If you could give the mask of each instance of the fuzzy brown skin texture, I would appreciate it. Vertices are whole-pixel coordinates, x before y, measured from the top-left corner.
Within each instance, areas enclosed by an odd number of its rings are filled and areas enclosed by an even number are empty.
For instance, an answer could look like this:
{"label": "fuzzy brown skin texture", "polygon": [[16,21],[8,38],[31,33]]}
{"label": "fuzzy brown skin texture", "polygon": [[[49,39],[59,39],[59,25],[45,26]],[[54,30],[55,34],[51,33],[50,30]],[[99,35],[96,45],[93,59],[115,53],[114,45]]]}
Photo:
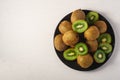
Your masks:
{"label": "fuzzy brown skin texture", "polygon": [[72,30],[72,25],[69,21],[65,20],[61,22],[59,26],[59,31],[63,34],[68,31],[71,30]]}
{"label": "fuzzy brown skin texture", "polygon": [[54,44],[55,48],[59,51],[63,51],[67,49],[67,44],[66,46],[62,39],[63,34],[62,36],[62,34],[59,34],[55,36],[54,40]]}
{"label": "fuzzy brown skin texture", "polygon": [[107,30],[107,25],[104,21],[98,20],[100,21],[97,21],[94,23],[98,29],[99,29],[100,33],[105,33]]}
{"label": "fuzzy brown skin texture", "polygon": [[97,40],[89,40],[85,42],[87,43],[89,47],[89,51],[91,52],[95,52],[96,51],[98,47],[98,43]]}
{"label": "fuzzy brown skin texture", "polygon": [[77,61],[78,65],[79,65],[83,68],[89,68],[93,63],[93,59],[91,55],[89,54],[87,54],[83,56],[78,55],[80,56],[77,57]]}
{"label": "fuzzy brown skin texture", "polygon": [[78,33],[77,33],[72,30],[69,30],[71,31],[67,31],[66,34],[65,32],[62,38],[64,43],[69,46],[73,46],[79,41],[79,37]]}
{"label": "fuzzy brown skin texture", "polygon": [[85,20],[85,15],[84,11],[83,11],[80,9],[73,11],[71,17],[71,22],[73,23],[78,20]]}
{"label": "fuzzy brown skin texture", "polygon": [[84,33],[84,37],[88,40],[95,40],[99,37],[100,33],[98,28],[95,26],[90,26]]}

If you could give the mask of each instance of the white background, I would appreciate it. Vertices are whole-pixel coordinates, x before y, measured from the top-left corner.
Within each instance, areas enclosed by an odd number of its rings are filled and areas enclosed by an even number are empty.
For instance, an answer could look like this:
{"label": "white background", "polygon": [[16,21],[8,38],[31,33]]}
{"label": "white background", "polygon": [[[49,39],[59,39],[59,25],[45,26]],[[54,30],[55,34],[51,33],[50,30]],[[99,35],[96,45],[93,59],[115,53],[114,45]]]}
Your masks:
{"label": "white background", "polygon": [[[119,51],[120,45],[120,34],[119,36],[120,28],[120,0],[0,0],[0,80],[120,80],[120,49]],[[104,65],[98,69],[93,71],[85,72],[74,70],[70,68],[63,64],[57,56],[54,50],[53,45],[53,37],[55,29],[59,21],[67,14],[74,10],[78,9],[80,8],[85,9],[89,9],[97,11],[106,17],[113,27],[115,33],[116,41],[115,48],[113,52],[113,54],[108,62]]]}

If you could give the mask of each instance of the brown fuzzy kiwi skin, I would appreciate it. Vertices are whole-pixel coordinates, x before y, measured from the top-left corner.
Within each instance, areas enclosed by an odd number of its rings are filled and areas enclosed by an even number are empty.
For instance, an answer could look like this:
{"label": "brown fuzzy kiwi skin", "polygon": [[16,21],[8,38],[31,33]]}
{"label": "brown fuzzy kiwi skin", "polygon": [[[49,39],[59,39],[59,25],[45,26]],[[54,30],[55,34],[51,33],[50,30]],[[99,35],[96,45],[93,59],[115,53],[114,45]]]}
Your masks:
{"label": "brown fuzzy kiwi skin", "polygon": [[84,11],[83,11],[80,9],[73,11],[71,17],[71,22],[73,23],[78,20],[85,20],[85,15]]}
{"label": "brown fuzzy kiwi skin", "polygon": [[99,37],[100,33],[98,28],[95,26],[90,26],[84,33],[84,37],[88,40],[95,40]]}
{"label": "brown fuzzy kiwi skin", "polygon": [[65,32],[62,38],[64,43],[69,46],[73,46],[72,47],[79,41],[79,34],[75,32],[72,30]]}
{"label": "brown fuzzy kiwi skin", "polygon": [[78,65],[79,65],[83,68],[89,68],[93,63],[93,58],[92,57],[89,53],[83,56],[79,55],[77,58],[77,61]]}
{"label": "brown fuzzy kiwi skin", "polygon": [[62,34],[59,34],[55,36],[54,41],[54,45],[56,49],[56,50],[61,51],[63,51],[67,49],[67,44],[66,46],[62,39],[63,34],[62,36]]}
{"label": "brown fuzzy kiwi skin", "polygon": [[107,23],[106,25],[105,21],[100,20],[98,21],[97,21],[93,24],[99,29],[100,33],[105,33],[107,30]]}
{"label": "brown fuzzy kiwi skin", "polygon": [[86,42],[89,47],[89,51],[91,52],[95,52],[96,51],[98,47],[98,43],[97,40],[90,40],[86,41]]}
{"label": "brown fuzzy kiwi skin", "polygon": [[71,30],[72,30],[72,25],[69,21],[65,20],[61,22],[58,28],[59,28],[59,31],[63,34],[68,31]]}

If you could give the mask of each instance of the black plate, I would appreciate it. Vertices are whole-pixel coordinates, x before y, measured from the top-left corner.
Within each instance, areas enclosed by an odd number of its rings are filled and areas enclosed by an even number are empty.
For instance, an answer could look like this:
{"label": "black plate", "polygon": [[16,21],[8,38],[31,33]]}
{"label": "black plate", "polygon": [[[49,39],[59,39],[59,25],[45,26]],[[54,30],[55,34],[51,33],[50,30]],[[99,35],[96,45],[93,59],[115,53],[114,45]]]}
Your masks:
{"label": "black plate", "polygon": [[[110,54],[106,56],[106,61],[104,63],[100,64],[99,64],[94,61],[94,62],[91,67],[90,67],[86,69],[82,68],[78,65],[76,60],[74,61],[68,61],[63,58],[63,52],[60,52],[55,49],[57,55],[62,62],[69,67],[76,70],[83,71],[88,71],[96,69],[106,63],[111,56],[114,49],[115,39],[114,32],[111,25],[110,24],[106,19],[107,18],[103,17],[100,13],[99,16],[99,20],[101,20],[105,21],[108,27],[107,32],[108,33],[111,35],[112,39],[112,43],[111,44],[113,48],[111,53]],[[72,13],[70,13],[64,17],[59,23],[57,26],[56,31],[55,29],[54,37],[58,34],[60,33],[58,29],[59,24],[64,20],[66,20],[70,21],[70,18]],[[85,13],[86,14],[92,10],[83,10]]]}

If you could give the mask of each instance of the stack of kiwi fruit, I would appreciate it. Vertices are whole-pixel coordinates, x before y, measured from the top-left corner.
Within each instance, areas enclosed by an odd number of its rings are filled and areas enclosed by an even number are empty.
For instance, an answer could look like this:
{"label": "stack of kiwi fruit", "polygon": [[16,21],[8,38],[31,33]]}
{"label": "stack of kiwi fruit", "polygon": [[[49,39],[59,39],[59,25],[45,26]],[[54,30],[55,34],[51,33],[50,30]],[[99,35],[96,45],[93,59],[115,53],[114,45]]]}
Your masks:
{"label": "stack of kiwi fruit", "polygon": [[111,44],[112,40],[111,35],[108,33],[107,32],[108,27],[105,21],[101,20],[100,21],[99,14],[97,12],[93,11],[91,11],[86,14],[85,13],[83,10],[79,9],[77,10],[76,10],[71,13],[70,20],[65,20],[61,21],[58,27],[59,32],[54,38],[54,46],[57,51],[62,52],[62,55],[65,60],[70,62],[75,61],[76,61],[77,65],[79,65],[81,68],[86,69],[90,67],[94,63],[101,64],[105,62],[106,60],[106,56],[110,54],[108,53],[111,53],[113,49]]}

